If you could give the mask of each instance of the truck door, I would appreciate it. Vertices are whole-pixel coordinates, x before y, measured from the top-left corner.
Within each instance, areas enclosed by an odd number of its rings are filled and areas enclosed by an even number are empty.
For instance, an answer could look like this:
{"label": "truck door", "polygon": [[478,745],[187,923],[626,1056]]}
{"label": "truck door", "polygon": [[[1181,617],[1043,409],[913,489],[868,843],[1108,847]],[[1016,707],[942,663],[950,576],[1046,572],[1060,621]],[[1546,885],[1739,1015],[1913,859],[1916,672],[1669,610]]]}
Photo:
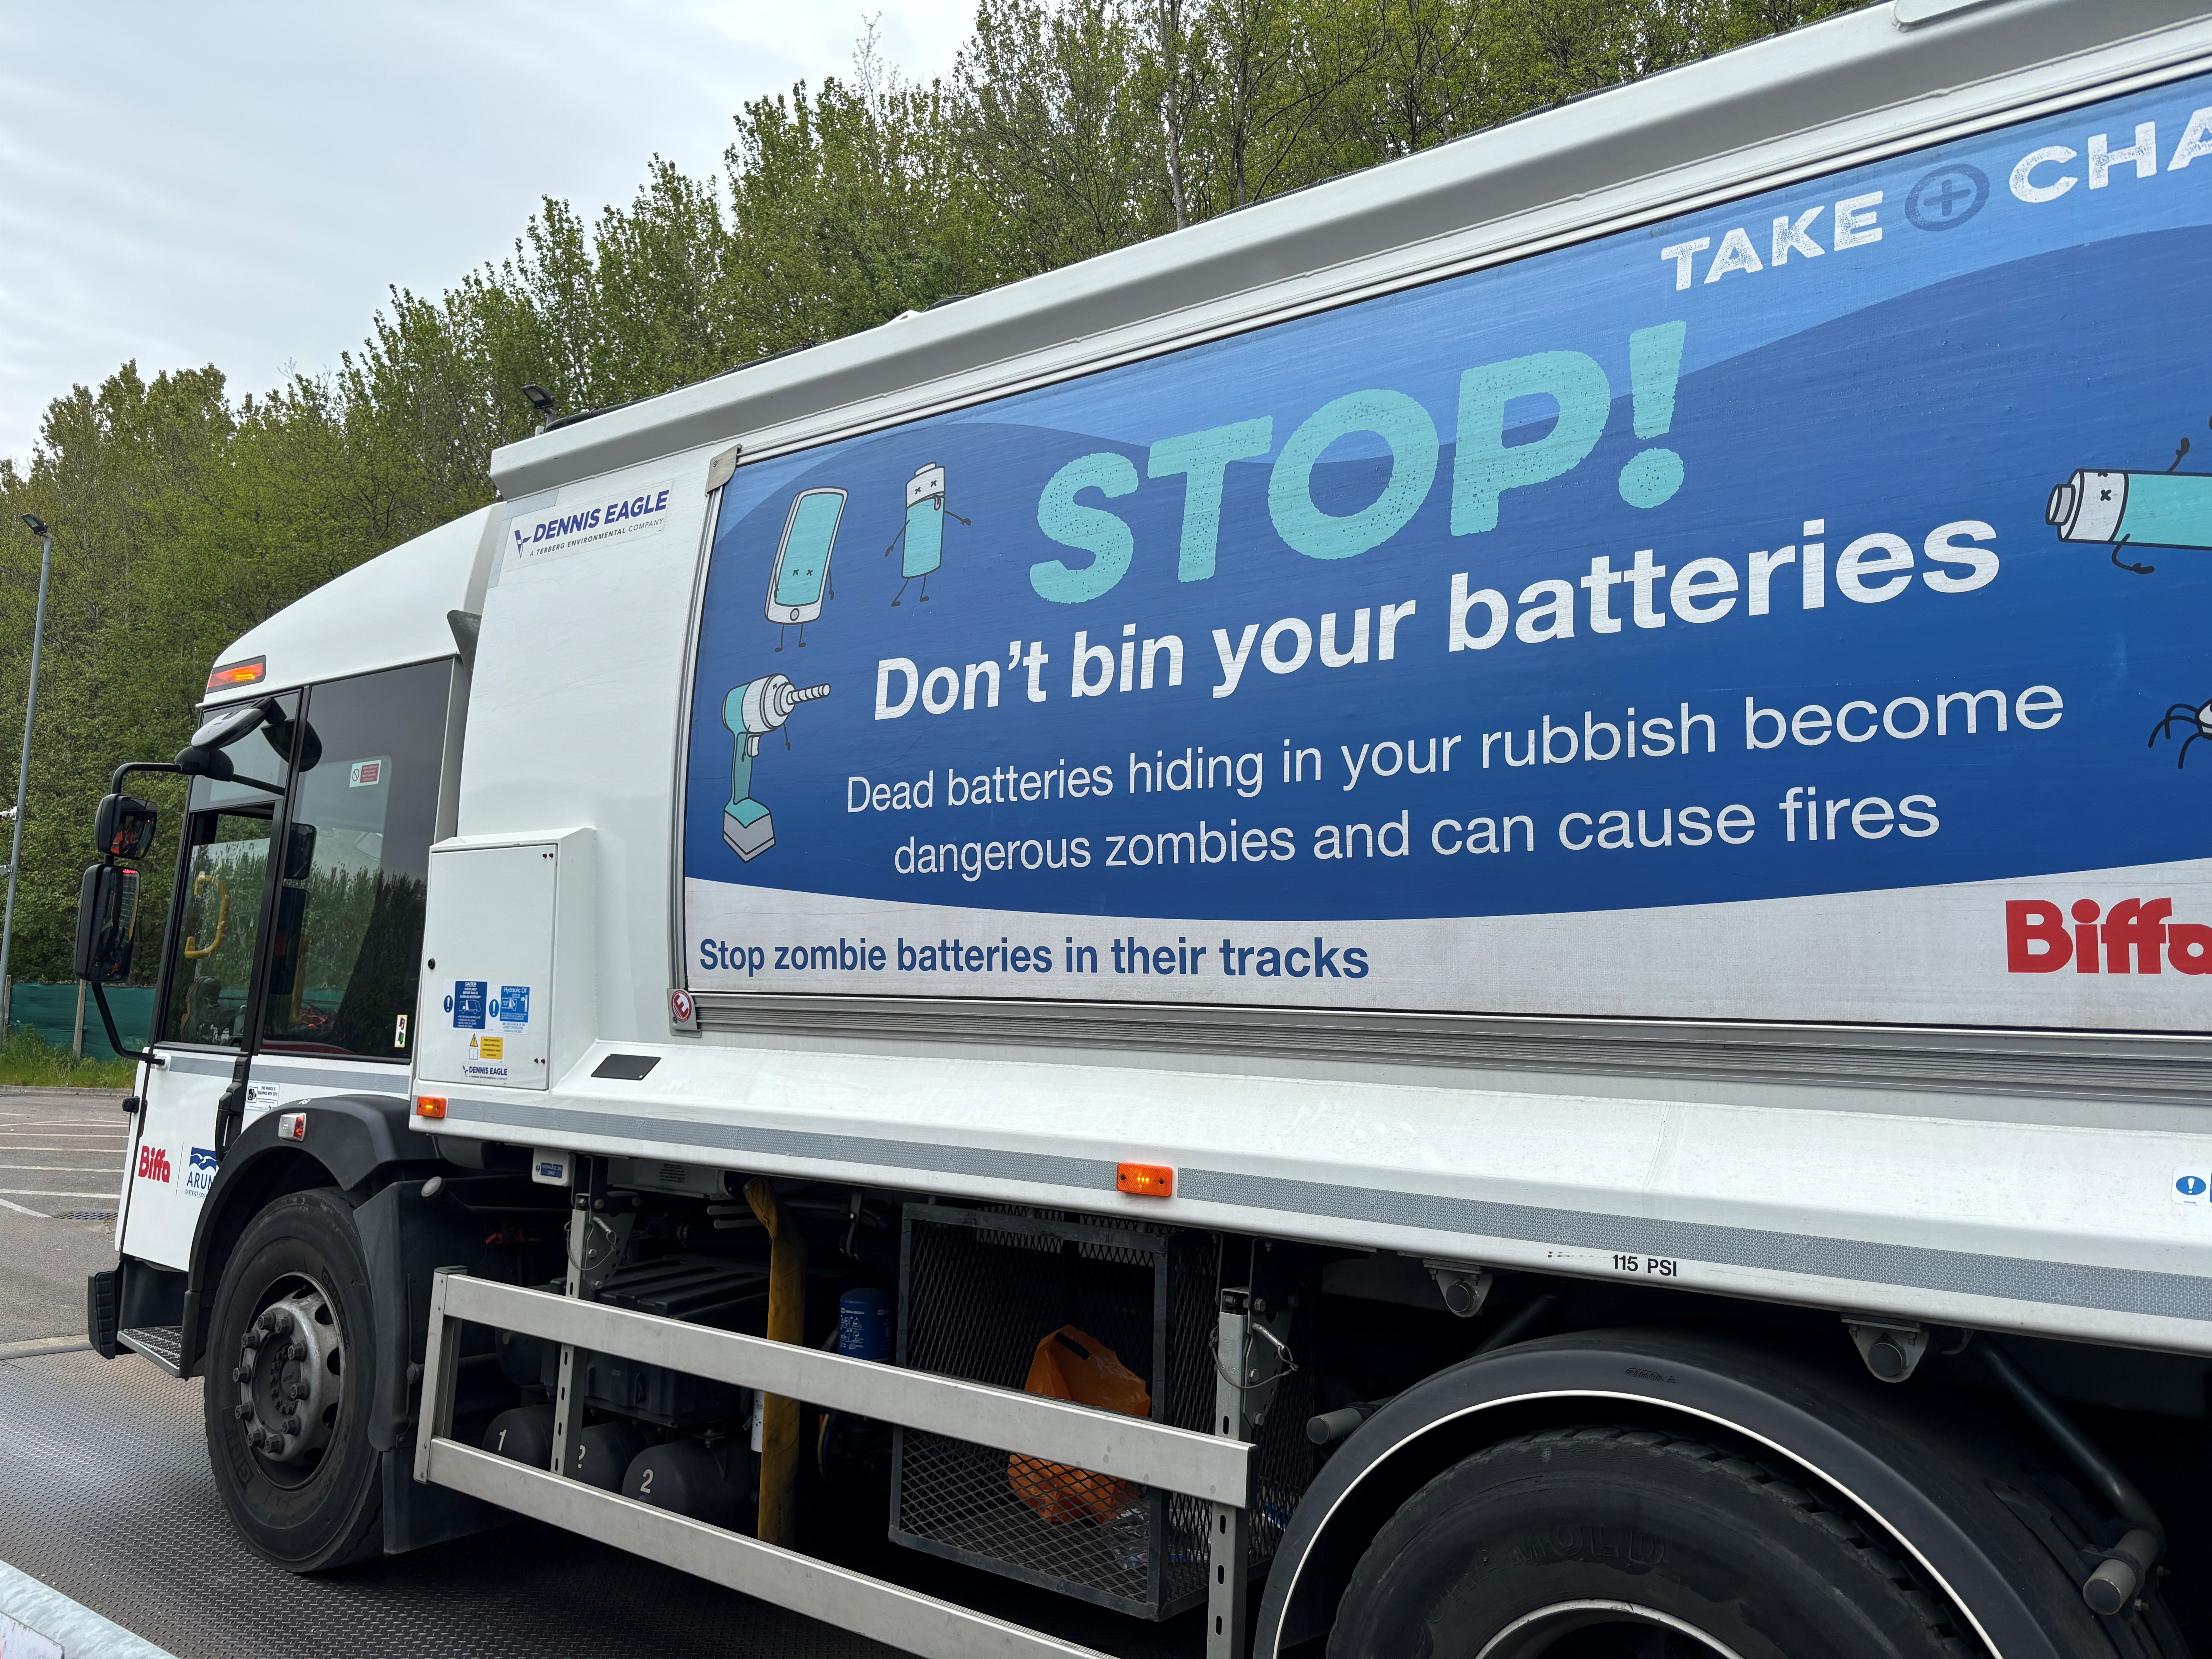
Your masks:
{"label": "truck door", "polygon": [[412,1027],[419,975],[429,847],[436,836],[453,667],[441,660],[319,684],[309,690],[306,726],[287,808],[286,865],[276,875],[259,1031],[248,1075],[247,1119],[296,1100],[341,1092],[407,1095],[416,1038]]}
{"label": "truck door", "polygon": [[[191,783],[166,941],[160,1002],[150,1047],[166,1063],[142,1069],[143,1105],[127,1185],[121,1244],[125,1254],[173,1268],[186,1267],[199,1206],[213,1178],[217,1156],[217,1115],[228,1099],[242,1100],[252,1031],[264,915],[270,899],[270,848],[280,826],[282,795],[241,782],[202,778]],[[240,743],[237,771],[281,788],[287,786],[300,697],[295,692],[277,699],[286,719]]]}
{"label": "truck door", "polygon": [[124,1254],[171,1267],[186,1267],[200,1206],[224,1144],[256,1117],[292,1101],[339,1093],[407,1094],[428,850],[436,831],[454,667],[439,660],[319,684],[287,697],[282,757],[249,736],[236,752],[237,770],[283,787],[282,798],[239,784],[194,781],[167,941],[161,1007],[153,1047],[167,1064],[149,1071],[121,1243]]}

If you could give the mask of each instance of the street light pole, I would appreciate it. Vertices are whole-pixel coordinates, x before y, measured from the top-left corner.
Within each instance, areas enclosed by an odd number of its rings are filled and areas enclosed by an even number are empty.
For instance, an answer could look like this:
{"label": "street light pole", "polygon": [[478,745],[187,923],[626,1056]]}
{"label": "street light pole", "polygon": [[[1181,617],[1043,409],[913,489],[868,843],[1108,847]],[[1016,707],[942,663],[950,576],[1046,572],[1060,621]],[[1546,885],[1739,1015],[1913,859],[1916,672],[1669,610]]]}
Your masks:
{"label": "street light pole", "polygon": [[7,815],[13,822],[4,916],[0,916],[0,1042],[4,1042],[12,999],[9,967],[22,836],[23,819],[40,660],[44,619],[50,574],[52,537],[46,523],[34,514],[24,514],[21,520],[42,544],[40,572],[29,670],[29,683],[15,802]]}

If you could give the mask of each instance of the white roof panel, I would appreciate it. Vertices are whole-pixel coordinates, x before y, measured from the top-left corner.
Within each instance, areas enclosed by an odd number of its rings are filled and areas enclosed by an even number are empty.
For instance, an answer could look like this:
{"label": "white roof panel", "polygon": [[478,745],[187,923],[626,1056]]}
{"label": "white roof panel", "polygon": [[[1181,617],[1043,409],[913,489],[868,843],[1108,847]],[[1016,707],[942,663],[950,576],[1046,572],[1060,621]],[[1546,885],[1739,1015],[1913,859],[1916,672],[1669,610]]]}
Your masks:
{"label": "white roof panel", "polygon": [[268,674],[248,690],[253,694],[458,653],[447,614],[453,610],[480,614],[492,539],[489,533],[493,509],[487,507],[459,518],[376,556],[308,593],[241,635],[216,659],[218,665],[265,655]]}

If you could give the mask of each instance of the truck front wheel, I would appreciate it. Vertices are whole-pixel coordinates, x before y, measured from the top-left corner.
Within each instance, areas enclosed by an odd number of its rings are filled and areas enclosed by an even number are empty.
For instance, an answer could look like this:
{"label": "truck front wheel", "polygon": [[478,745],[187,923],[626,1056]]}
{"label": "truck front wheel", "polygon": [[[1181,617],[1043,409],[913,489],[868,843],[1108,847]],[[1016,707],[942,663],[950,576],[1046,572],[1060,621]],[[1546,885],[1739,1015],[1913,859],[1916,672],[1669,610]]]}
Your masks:
{"label": "truck front wheel", "polygon": [[206,1432],[215,1478],[233,1521],[255,1551],[276,1564],[301,1573],[333,1567],[377,1553],[381,1547],[381,1469],[367,1433],[374,1341],[366,1262],[350,1210],[336,1189],[297,1192],[273,1201],[248,1224],[220,1278],[210,1325],[204,1399]]}
{"label": "truck front wheel", "polygon": [[1379,1534],[1348,1583],[1328,1647],[1329,1659],[1960,1659],[1979,1648],[1961,1639],[1947,1607],[1925,1592],[1881,1540],[1810,1492],[1755,1459],[1666,1431],[1615,1426],[1554,1429],[1510,1438],[1464,1460],[1419,1492]]}

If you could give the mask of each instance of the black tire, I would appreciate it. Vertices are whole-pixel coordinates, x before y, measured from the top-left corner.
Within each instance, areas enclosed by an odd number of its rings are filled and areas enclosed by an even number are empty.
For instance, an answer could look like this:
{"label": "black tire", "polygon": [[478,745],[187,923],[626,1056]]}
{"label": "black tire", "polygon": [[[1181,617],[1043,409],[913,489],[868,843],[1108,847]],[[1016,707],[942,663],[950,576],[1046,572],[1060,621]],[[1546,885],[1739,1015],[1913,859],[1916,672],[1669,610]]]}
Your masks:
{"label": "black tire", "polygon": [[1668,1431],[1613,1426],[1554,1429],[1508,1439],[1463,1461],[1416,1493],[1377,1536],[1348,1583],[1328,1646],[1331,1659],[1966,1659],[1982,1651],[1891,1553],[1850,1518],[1754,1459]]}
{"label": "black tire", "polygon": [[[368,1440],[374,1345],[374,1314],[366,1262],[350,1208],[337,1190],[322,1188],[277,1198],[252,1219],[237,1244],[219,1280],[210,1322],[204,1401],[210,1462],[227,1510],[248,1545],[270,1563],[302,1574],[332,1568],[381,1552],[381,1457]],[[240,1416],[243,1386],[234,1373],[258,1318],[279,1301],[304,1295],[302,1285],[318,1291],[339,1364],[328,1369],[345,1383],[317,1431],[327,1443],[289,1463],[267,1458],[247,1440],[252,1424]]]}

